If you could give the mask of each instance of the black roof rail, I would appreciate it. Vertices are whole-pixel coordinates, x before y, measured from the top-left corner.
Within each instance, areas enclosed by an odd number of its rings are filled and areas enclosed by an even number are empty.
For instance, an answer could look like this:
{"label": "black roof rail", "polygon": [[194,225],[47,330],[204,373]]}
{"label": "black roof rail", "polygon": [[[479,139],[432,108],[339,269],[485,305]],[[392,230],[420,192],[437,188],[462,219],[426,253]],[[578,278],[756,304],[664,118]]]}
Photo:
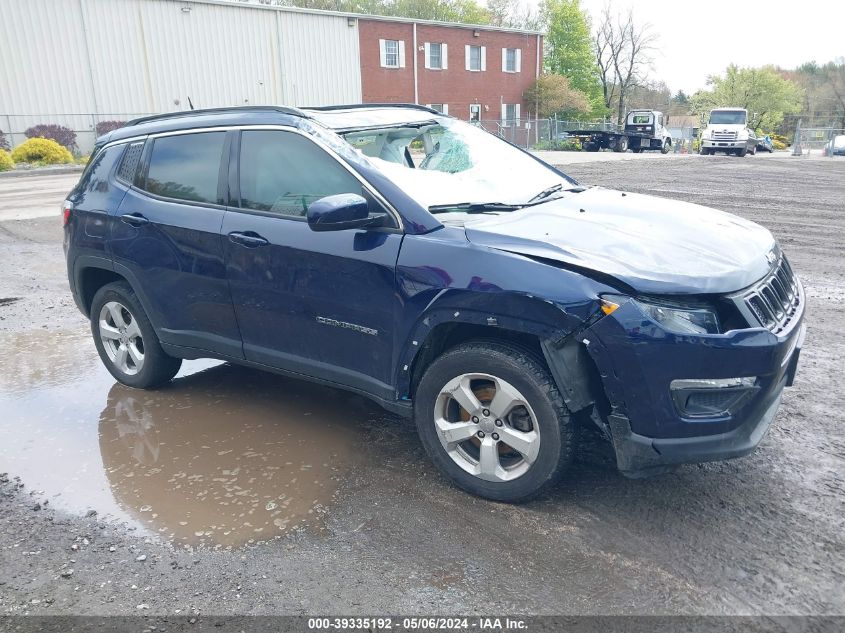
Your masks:
{"label": "black roof rail", "polygon": [[397,108],[403,108],[424,111],[434,114],[441,115],[442,113],[432,108],[418,104],[406,103],[362,103],[360,104],[334,105],[324,106],[299,106],[299,110],[310,111],[329,111],[374,108],[384,108],[388,107]]}
{"label": "black roof rail", "polygon": [[265,112],[276,112],[305,118],[309,118],[307,114],[296,108],[281,106],[233,106],[229,107],[188,110],[147,116],[134,119],[127,122],[124,127],[128,127],[145,123],[183,117],[187,117],[196,115],[219,114],[254,111]]}

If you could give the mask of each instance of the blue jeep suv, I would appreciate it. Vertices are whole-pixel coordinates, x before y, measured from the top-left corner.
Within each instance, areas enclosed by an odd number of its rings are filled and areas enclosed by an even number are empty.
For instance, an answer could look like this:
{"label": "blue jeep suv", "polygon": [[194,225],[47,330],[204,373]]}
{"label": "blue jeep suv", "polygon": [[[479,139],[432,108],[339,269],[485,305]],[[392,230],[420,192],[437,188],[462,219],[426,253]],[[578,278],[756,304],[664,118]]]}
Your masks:
{"label": "blue jeep suv", "polygon": [[135,388],[153,388],[173,378],[183,359],[210,357],[294,376],[365,394],[389,410],[414,419],[427,454],[451,481],[469,492],[502,501],[522,501],[556,482],[572,459],[579,425],[594,424],[612,445],[620,471],[634,477],[661,472],[677,464],[734,458],[752,452],[769,428],[785,387],[792,384],[804,335],[802,287],[770,232],[752,222],[701,206],[579,184],[559,171],[482,129],[417,105],[369,105],[320,108],[246,107],[176,113],[135,120],[99,139],[90,163],[63,207],[69,283],[78,307],[90,318],[94,341],[102,361],[117,380]]}

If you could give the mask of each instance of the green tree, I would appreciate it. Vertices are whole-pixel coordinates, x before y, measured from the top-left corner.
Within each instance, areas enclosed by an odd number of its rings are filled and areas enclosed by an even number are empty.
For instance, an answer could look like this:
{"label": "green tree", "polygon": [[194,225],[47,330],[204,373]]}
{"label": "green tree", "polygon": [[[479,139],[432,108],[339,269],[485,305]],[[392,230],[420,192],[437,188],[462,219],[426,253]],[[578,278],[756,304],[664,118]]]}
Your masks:
{"label": "green tree", "polygon": [[374,15],[379,15],[484,25],[490,23],[490,15],[487,9],[475,0],[258,0],[264,4],[270,4],[315,9],[343,11]]}
{"label": "green tree", "polygon": [[793,82],[785,78],[773,66],[765,66],[761,68],[741,68],[732,64],[727,69],[723,76],[710,76],[707,81],[710,89],[696,92],[690,100],[694,113],[703,114],[716,107],[728,107],[732,106],[747,109],[749,114],[749,127],[770,130],[775,129],[783,119],[785,114],[799,112],[803,104],[802,90]]}
{"label": "green tree", "polygon": [[524,92],[523,97],[525,101],[533,106],[540,117],[547,118],[557,114],[564,118],[589,112],[591,108],[589,101],[584,93],[572,87],[568,78],[561,75],[544,73]]}
{"label": "green tree", "polygon": [[542,15],[528,4],[524,4],[519,0],[487,0],[486,4],[490,25],[511,28],[517,28],[540,31],[544,29]]}
{"label": "green tree", "polygon": [[597,70],[591,37],[589,19],[580,6],[579,0],[543,0],[540,6],[540,12],[547,29],[545,41],[544,67],[548,73],[564,76],[568,79],[571,87],[586,95],[594,115],[605,111],[600,83]]}

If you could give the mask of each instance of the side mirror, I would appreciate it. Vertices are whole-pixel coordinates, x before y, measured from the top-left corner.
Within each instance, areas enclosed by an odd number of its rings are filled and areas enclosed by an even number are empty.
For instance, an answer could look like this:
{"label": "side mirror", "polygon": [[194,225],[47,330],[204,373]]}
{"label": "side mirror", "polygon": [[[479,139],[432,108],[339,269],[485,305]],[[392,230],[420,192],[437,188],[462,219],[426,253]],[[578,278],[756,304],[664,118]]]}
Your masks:
{"label": "side mirror", "polygon": [[353,194],[338,194],[319,199],[308,206],[307,219],[310,228],[314,231],[334,231],[381,226],[386,216],[385,213],[370,215],[369,210],[369,204],[366,199],[359,195]]}

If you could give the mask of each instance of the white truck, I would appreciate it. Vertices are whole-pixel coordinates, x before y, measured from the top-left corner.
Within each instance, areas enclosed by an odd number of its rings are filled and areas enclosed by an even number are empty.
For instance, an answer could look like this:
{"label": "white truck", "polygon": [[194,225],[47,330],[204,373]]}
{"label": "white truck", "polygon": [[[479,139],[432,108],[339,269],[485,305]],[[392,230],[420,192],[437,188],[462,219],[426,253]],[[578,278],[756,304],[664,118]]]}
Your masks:
{"label": "white truck", "polygon": [[700,154],[709,155],[720,151],[742,157],[749,153],[756,154],[757,139],[755,133],[748,126],[748,114],[746,109],[735,107],[722,107],[711,110],[707,126],[703,129],[701,137]]}

